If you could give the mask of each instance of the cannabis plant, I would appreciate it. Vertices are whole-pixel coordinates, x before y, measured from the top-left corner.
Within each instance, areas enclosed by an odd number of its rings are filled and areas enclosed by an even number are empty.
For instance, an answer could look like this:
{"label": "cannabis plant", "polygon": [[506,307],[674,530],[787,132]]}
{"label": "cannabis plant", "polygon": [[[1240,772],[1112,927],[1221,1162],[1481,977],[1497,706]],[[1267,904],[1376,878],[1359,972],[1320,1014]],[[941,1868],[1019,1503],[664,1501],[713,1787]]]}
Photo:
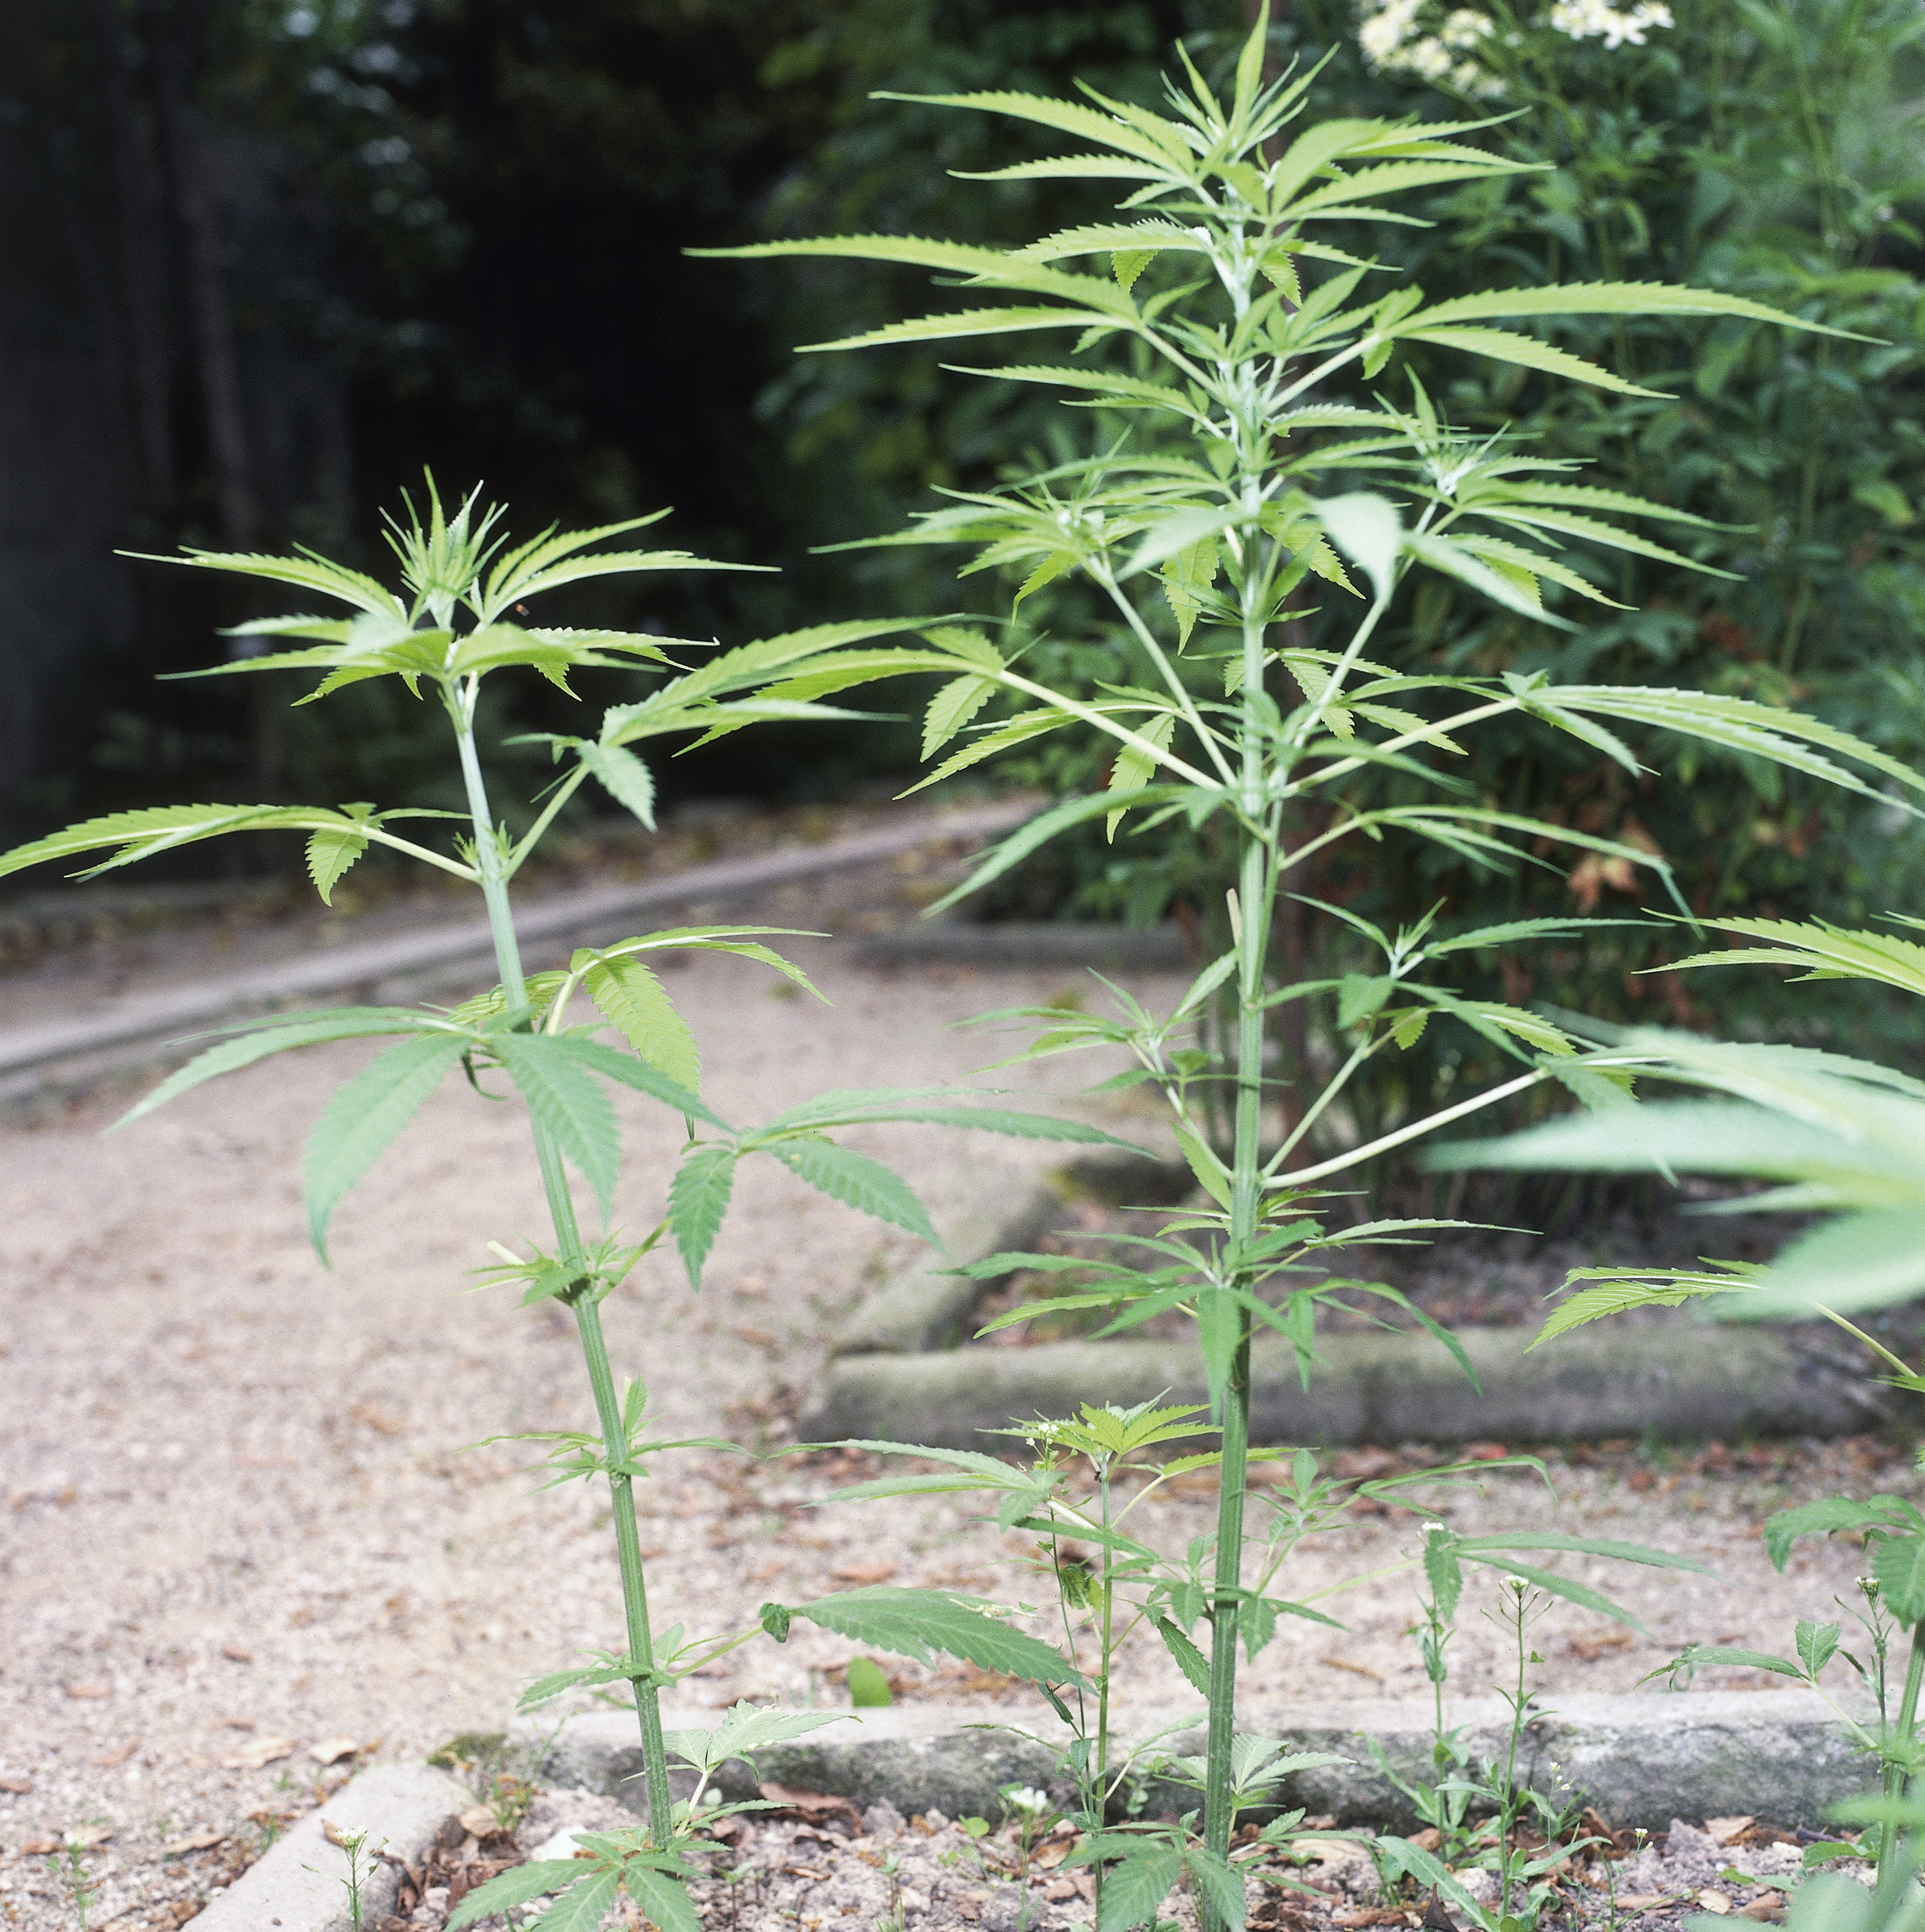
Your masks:
{"label": "cannabis plant", "polygon": [[[706,1782],[716,1763],[829,1720],[823,1715],[737,1707],[715,1730],[664,1735],[660,1692],[757,1632],[657,1634],[651,1622],[632,1490],[650,1459],[676,1448],[733,1448],[721,1438],[651,1439],[643,1385],[617,1383],[601,1324],[600,1304],[658,1244],[671,1241],[696,1288],[744,1158],[766,1155],[832,1198],[937,1240],[920,1201],[892,1170],[829,1137],[859,1120],[944,1121],[1047,1138],[1104,1141],[1110,1137],[1061,1120],[957,1105],[937,1094],[881,1090],[824,1094],[753,1128],[730,1124],[702,1099],[698,1046],[649,962],[664,951],[708,950],[748,957],[809,986],[800,970],[763,944],[767,931],[730,925],[678,928],[575,952],[564,969],[525,972],[510,905],[510,884],[569,800],[590,779],[646,826],[653,824],[653,780],[637,745],[842,713],[766,692],[769,682],[822,654],[901,628],[889,622],[845,622],[756,641],[685,669],[670,656],[709,647],[627,632],[535,627],[518,622],[535,597],[586,578],[710,566],[683,553],[598,548],[658,518],[508,542],[501,512],[468,496],[449,516],[430,478],[425,507],[391,526],[404,593],[309,552],[282,557],[192,550],[177,562],[290,586],[352,614],[270,617],[237,626],[234,634],[297,641],[201,675],[318,671],[309,704],[361,680],[391,676],[442,709],[466,793],[466,814],[302,806],[192,805],[124,812],[89,820],[0,856],[0,874],[114,848],[86,877],[234,831],[305,833],[307,869],[324,903],[347,870],[377,844],[479,889],[493,934],[499,984],[457,1006],[341,1007],[240,1022],[165,1080],[124,1118],[130,1122],[205,1080],[292,1048],[357,1038],[392,1042],[334,1093],[308,1139],[303,1172],[310,1233],[322,1259],[332,1215],[433,1091],[459,1070],[478,1094],[501,1078],[524,1106],[552,1226],[553,1246],[522,1256],[496,1242],[486,1280],[520,1288],[525,1305],[558,1300],[574,1319],[596,1417],[593,1430],[541,1434],[557,1480],[606,1478],[622,1588],[625,1648],[538,1680],[522,1701],[535,1705],[580,1688],[631,1685],[642,1739],[648,1828],[595,1839],[591,1858],[526,1868],[469,1895],[458,1923],[561,1890],[553,1922],[590,1924],[624,1888],[666,1932],[697,1932],[679,1850],[694,1815],[672,1800],[668,1759],[679,1756]],[[607,709],[592,736],[547,739],[559,775],[527,832],[511,837],[490,802],[475,722],[483,679],[511,667],[535,670],[566,692],[571,670],[652,667],[671,673],[637,700]],[[1049,1646],[1007,1628],[969,1599],[931,1591],[875,1610],[857,1591],[811,1610],[827,1627],[885,1633],[1048,1683],[1075,1673]],[[637,1090],[684,1120],[688,1136],[657,1225],[634,1241],[609,1224],[621,1153],[610,1084]],[[421,819],[456,819],[451,851],[397,829]],[[895,1627],[905,1606],[916,1618],[912,1637]]]}
{"label": "cannabis plant", "polygon": [[[1728,696],[1448,674],[1386,660],[1372,643],[1406,578],[1435,572],[1498,604],[1555,626],[1565,598],[1609,602],[1570,546],[1675,556],[1613,518],[1690,523],[1660,503],[1585,486],[1500,436],[1466,441],[1414,382],[1372,407],[1327,399],[1340,374],[1375,380],[1415,343],[1624,394],[1638,386],[1524,328],[1585,315],[1726,315],[1788,320],[1745,299],[1687,289],[1623,284],[1506,289],[1435,304],[1320,237],[1333,221],[1411,218],[1386,206],[1404,194],[1517,170],[1465,142],[1483,123],[1305,122],[1313,75],[1266,80],[1261,15],[1222,98],[1187,58],[1161,113],[1088,91],[1080,103],[1017,93],[935,97],[928,104],[1002,115],[1072,138],[1078,152],[1014,164],[985,178],[1119,182],[1119,216],[1007,250],[890,236],[797,240],[717,254],[843,257],[926,267],[964,300],[820,350],[1070,332],[1066,358],[971,367],[963,372],[1056,389],[1105,425],[1090,454],[953,500],[880,543],[972,546],[970,569],[1020,578],[1001,627],[956,619],[923,627],[921,645],[829,650],[769,692],[799,704],[900,674],[937,674],[923,738],[933,783],[1045,734],[1080,724],[1114,747],[1107,788],[1059,802],[997,848],[951,899],[1003,875],[1059,832],[1087,821],[1222,826],[1235,856],[1222,886],[1228,941],[1167,1013],[1121,1001],[1114,1017],[1049,1012],[1034,1054],[1121,1047],[1180,1146],[1208,1203],[1148,1244],[1148,1265],[1105,1258],[1093,1286],[1053,1305],[1109,1309],[1111,1331],[1179,1311],[1194,1321],[1219,1444],[1217,1527],[1159,1634],[1190,1638],[1209,1709],[1200,1867],[1206,1924],[1238,1918],[1237,1888],[1219,1883],[1238,1798],[1234,1723],[1237,1660],[1297,1606],[1245,1577],[1252,1342],[1266,1328],[1307,1376],[1320,1306],[1387,1289],[1333,1274],[1349,1245],[1411,1238],[1435,1220],[1332,1225],[1329,1185],[1393,1148],[1552,1079],[1597,1100],[1618,1096],[1560,1025],[1497,1001],[1463,998],[1438,976],[1456,955],[1518,946],[1571,926],[1547,919],[1452,932],[1433,907],[1396,928],[1361,927],[1377,970],[1279,985],[1272,943],[1279,907],[1320,850],[1411,837],[1494,867],[1572,848],[1666,874],[1656,854],[1505,811],[1453,778],[1464,734],[1495,719],[1528,718],[1642,771],[1624,727],[1678,732],[1876,794],[1856,766],[1916,784],[1876,750],[1813,719]],[[1305,1159],[1310,1126],[1431,1025],[1453,1021],[1503,1046],[1520,1064],[1515,1077],[1327,1158]],[[1084,578],[1111,611],[1107,678],[1095,695],[1055,688],[1034,675],[1024,602],[1055,578]],[[1299,1001],[1327,1012],[1344,1050],[1321,1090],[1270,1052],[1276,1016]],[[1101,1932],[1149,1918],[1183,1861],[1108,1886]],[[1303,647],[1290,621],[1311,586],[1357,614],[1340,650]],[[1231,1008],[1220,1052],[1196,1045],[1196,1018],[1220,992]],[[1387,773],[1408,800],[1358,802],[1365,784]],[[1211,1135],[1211,1096],[1223,1096],[1224,1137]]]}

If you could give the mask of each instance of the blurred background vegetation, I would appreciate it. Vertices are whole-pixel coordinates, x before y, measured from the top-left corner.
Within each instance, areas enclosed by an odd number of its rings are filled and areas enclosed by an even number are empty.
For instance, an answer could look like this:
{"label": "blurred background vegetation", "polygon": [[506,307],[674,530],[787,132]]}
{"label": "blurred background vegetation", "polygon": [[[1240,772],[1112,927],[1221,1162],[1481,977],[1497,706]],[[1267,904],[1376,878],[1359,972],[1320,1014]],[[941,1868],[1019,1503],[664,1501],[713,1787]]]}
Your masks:
{"label": "blurred background vegetation", "polygon": [[[445,488],[482,479],[524,530],[676,508],[663,541],[781,574],[697,576],[584,596],[568,620],[614,620],[724,643],[839,615],[991,608],[985,585],[927,550],[810,553],[898,525],[941,488],[990,485],[1013,463],[1082,452],[1124,426],[1032,389],[945,376],[941,348],[798,358],[791,350],[930,304],[925,277],[855,265],[694,262],[685,247],[859,228],[1014,242],[1103,208],[1097,193],[955,178],[1051,148],[991,118],[869,99],[871,91],[1069,90],[1074,79],[1147,100],[1178,36],[1207,70],[1229,59],[1246,27],[1243,0],[16,0],[0,15],[0,490],[8,700],[0,730],[0,809],[13,837],[114,806],[214,796],[436,802],[435,735],[405,698],[373,684],[291,712],[292,691],[154,682],[218,651],[215,628],[246,615],[223,587],[109,553],[305,543],[378,569],[378,514],[431,463]],[[1421,0],[1283,0],[1272,28],[1276,63],[1325,61],[1315,111],[1497,119],[1479,134],[1537,171],[1435,197],[1432,224],[1333,236],[1441,295],[1552,280],[1664,278],[1732,289],[1878,340],[1823,340],[1735,323],[1604,325],[1558,336],[1666,392],[1666,400],[1606,396],[1419,350],[1407,367],[1467,430],[1519,433],[1612,484],[1697,512],[1720,528],[1660,535],[1729,575],[1570,554],[1627,609],[1567,605],[1579,629],[1556,633],[1431,581],[1409,596],[1386,652],[1476,670],[1701,686],[1808,708],[1914,760],[1925,758],[1919,639],[1925,610],[1925,73],[1916,0],[1687,0],[1618,16],[1588,0],[1471,10]],[[1522,735],[1481,752],[1474,779],[1494,799],[1663,850],[1695,909],[1846,920],[1919,902],[1920,845],[1898,820],[1734,760],[1701,759],[1645,784],[1588,752]],[[1096,830],[1012,882],[1002,911],[1151,920],[1213,904],[1213,855],[1175,836],[1108,847]],[[1447,895],[1463,922],[1546,910],[1636,911],[1646,887],[1608,865],[1484,878],[1426,848],[1312,889],[1393,921]],[[912,725],[739,736],[664,774],[669,794],[823,798],[909,771],[916,740]],[[1510,998],[1689,1021],[1697,983],[1636,972],[1678,952],[1665,933],[1609,928],[1589,946],[1489,964]],[[1064,675],[1114,676],[1107,636],[1073,586],[1054,585],[1024,607]],[[1064,736],[1019,773],[1056,789],[1102,782],[1105,754]],[[544,688],[509,699],[537,729],[565,702]],[[1402,363],[1375,386],[1399,402],[1410,394]],[[1767,984],[1750,1024],[1781,1024]]]}

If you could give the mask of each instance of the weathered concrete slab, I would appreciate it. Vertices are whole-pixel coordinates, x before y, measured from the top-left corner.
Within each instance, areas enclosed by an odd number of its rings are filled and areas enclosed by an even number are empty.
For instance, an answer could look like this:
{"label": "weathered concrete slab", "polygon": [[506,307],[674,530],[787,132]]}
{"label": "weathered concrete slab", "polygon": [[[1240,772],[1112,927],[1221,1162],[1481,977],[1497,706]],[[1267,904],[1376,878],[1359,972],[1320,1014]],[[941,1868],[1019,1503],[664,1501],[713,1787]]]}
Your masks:
{"label": "weathered concrete slab", "polygon": [[[1666,1439],[1844,1434],[1877,1426],[1883,1417],[1876,1392],[1848,1372],[1809,1357],[1781,1331],[1708,1326],[1684,1317],[1662,1326],[1579,1330],[1527,1354],[1531,1330],[1472,1327],[1456,1330],[1483,1386],[1480,1394],[1442,1348],[1426,1336],[1344,1332],[1318,1337],[1319,1367],[1305,1392],[1291,1352],[1279,1336],[1260,1336],[1255,1347],[1251,1428],[1254,1442],[1315,1444],[1584,1439],[1653,1432]],[[1070,1414],[1082,1401],[1130,1404],[1166,1395],[1176,1402],[1207,1399],[1199,1359],[1189,1342],[1120,1340],[913,1354],[849,1356],[829,1363],[799,1425],[804,1439],[879,1438],[943,1447],[982,1447],[982,1432],[1033,1417]]]}
{"label": "weathered concrete slab", "polygon": [[[1817,1824],[1831,1804],[1872,1788],[1874,1774],[1824,1700],[1813,1694],[1787,1691],[1570,1696],[1527,1726],[1519,1756],[1521,1778],[1538,1789],[1594,1804],[1613,1825],[1663,1831],[1672,1820],[1750,1814],[1783,1826]],[[1057,1747],[1066,1734],[1047,1709],[917,1704],[852,1713],[849,1720],[757,1754],[763,1777],[790,1787],[847,1795],[860,1808],[886,1799],[906,1815],[937,1808],[949,1816],[1000,1816],[1001,1786],[1057,1784]],[[1407,1829],[1415,1815],[1375,1757],[1414,1780],[1432,1777],[1431,1706],[1426,1700],[1358,1701],[1249,1708],[1243,1728],[1284,1741],[1294,1750],[1342,1754],[1348,1763],[1294,1777],[1283,1789],[1283,1802],[1348,1824]],[[541,1775],[553,1781],[604,1792],[640,1808],[640,1754],[632,1715],[599,1712],[571,1718],[547,1742]],[[1483,1766],[1501,1762],[1507,1743],[1508,1710],[1498,1699],[1455,1701],[1447,1712]],[[1120,1738],[1143,1738],[1196,1713],[1195,1710],[1128,1708],[1114,1719]],[[1151,1786],[1149,1808],[1162,1814],[1194,1807],[1196,1796],[1172,1786]],[[1201,1732],[1172,1735],[1166,1748],[1180,1754],[1201,1750]],[[532,1748],[544,1735],[520,1720],[514,1735]],[[700,1723],[702,1715],[684,1713],[674,1723]],[[746,1790],[744,1766],[734,1785]]]}
{"label": "weathered concrete slab", "polygon": [[427,1766],[382,1766],[360,1774],[316,1810],[298,1820],[235,1883],[211,1899],[194,1923],[205,1932],[262,1932],[277,1925],[284,1932],[351,1932],[347,1892],[340,1881],[348,1872],[346,1853],[327,1838],[326,1828],[367,1831],[361,1900],[364,1922],[370,1926],[393,1911],[401,1876],[394,1858],[418,1864],[475,1796],[468,1788],[445,1772]]}

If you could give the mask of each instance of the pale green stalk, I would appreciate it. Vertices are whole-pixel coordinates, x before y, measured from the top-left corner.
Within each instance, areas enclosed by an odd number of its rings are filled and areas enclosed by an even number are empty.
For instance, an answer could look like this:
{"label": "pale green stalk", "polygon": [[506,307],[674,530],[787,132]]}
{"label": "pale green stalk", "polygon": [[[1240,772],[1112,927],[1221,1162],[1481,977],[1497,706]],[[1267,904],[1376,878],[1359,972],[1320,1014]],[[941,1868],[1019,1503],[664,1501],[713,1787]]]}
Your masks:
{"label": "pale green stalk", "polygon": [[[673,1808],[639,1535],[630,1475],[619,1472],[629,1454],[620,1400],[602,1330],[593,1276],[589,1271],[561,1151],[538,1120],[530,1120],[556,1240],[557,1258],[577,1273],[574,1287],[564,1297],[574,1313],[608,1462],[612,1508],[624,1603],[628,1661],[641,1674],[631,1679],[640,1731],[651,1834],[658,1845],[666,1846],[672,1828]],[[448,694],[474,834],[475,852],[508,1012],[524,1012],[528,1004],[526,984],[508,893],[508,862],[504,843],[494,826],[472,733],[476,680],[471,678],[460,692]]]}
{"label": "pale green stalk", "polygon": [[[1904,1797],[1910,1780],[1909,1766],[1915,1732],[1921,1684],[1925,1684],[1925,1641],[1921,1641],[1921,1626],[1914,1626],[1907,1673],[1892,1744],[1903,1756],[1888,1760],[1882,1778],[1885,1796],[1894,1800]],[[1876,1867],[1882,1880],[1899,1843],[1897,1826],[1889,1822],[1881,1826]]]}

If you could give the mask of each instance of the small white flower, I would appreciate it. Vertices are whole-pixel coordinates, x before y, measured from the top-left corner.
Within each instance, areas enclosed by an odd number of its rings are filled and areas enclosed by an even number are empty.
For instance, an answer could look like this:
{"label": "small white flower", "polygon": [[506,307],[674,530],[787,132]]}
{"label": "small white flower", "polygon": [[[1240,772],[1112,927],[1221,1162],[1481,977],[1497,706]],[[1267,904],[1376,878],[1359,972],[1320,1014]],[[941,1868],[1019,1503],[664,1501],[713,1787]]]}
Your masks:
{"label": "small white flower", "polygon": [[1005,1789],[1001,1794],[1010,1810],[1022,1811],[1033,1816],[1040,1816],[1051,1808],[1046,1792],[1033,1787],[1011,1786]]}

